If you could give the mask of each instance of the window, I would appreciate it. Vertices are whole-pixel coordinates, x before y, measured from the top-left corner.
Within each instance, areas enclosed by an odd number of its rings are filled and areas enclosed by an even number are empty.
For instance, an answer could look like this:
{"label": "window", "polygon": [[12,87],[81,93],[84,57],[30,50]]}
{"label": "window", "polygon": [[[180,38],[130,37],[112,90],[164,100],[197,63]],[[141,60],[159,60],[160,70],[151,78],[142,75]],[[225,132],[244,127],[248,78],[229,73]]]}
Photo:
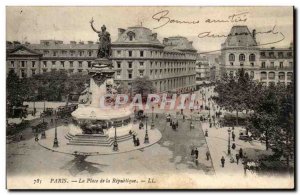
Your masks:
{"label": "window", "polygon": [[36,70],[34,69],[32,69],[32,75],[35,75],[36,74]]}
{"label": "window", "polygon": [[132,57],[132,51],[128,51],[128,56],[131,57]]}
{"label": "window", "polygon": [[67,55],[67,51],[63,50],[62,53],[62,55],[65,55],[63,56]]}
{"label": "window", "polygon": [[26,77],[25,70],[23,68],[21,71],[21,78],[22,78]]}
{"label": "window", "polygon": [[88,54],[90,56],[92,56],[92,51],[89,51]]}
{"label": "window", "polygon": [[121,62],[117,62],[117,68],[121,68]]}
{"label": "window", "polygon": [[84,54],[84,52],[83,51],[79,51],[79,56],[83,56]]}
{"label": "window", "polygon": [[35,65],[35,61],[32,61],[32,66],[34,69]]}
{"label": "window", "polygon": [[287,55],[287,57],[292,57],[292,52],[288,52]]}
{"label": "window", "polygon": [[117,71],[117,76],[120,76],[121,75],[121,71]]}
{"label": "window", "polygon": [[245,61],[245,55],[244,54],[240,54],[239,57],[239,61]]}
{"label": "window", "polygon": [[132,79],[132,71],[128,71],[128,78],[131,79]]}
{"label": "window", "polygon": [[279,78],[279,80],[285,80],[285,73],[283,72],[279,72],[278,76]]}
{"label": "window", "polygon": [[53,61],[52,60],[52,65],[55,66],[56,64],[55,63],[57,62]]}
{"label": "window", "polygon": [[25,61],[21,61],[21,67],[24,68],[25,66]]}
{"label": "window", "polygon": [[244,63],[240,63],[240,66],[244,66]]}
{"label": "window", "polygon": [[265,68],[265,62],[262,62],[261,64],[261,68]]}
{"label": "window", "polygon": [[88,66],[90,69],[91,65],[91,61],[88,61]]}
{"label": "window", "polygon": [[255,61],[255,54],[250,54],[249,57],[249,61]]}
{"label": "window", "polygon": [[144,57],[144,51],[140,51],[140,57]]}
{"label": "window", "polygon": [[270,68],[274,68],[274,62],[270,62]]}
{"label": "window", "polygon": [[293,68],[293,62],[289,62],[289,68]]}
{"label": "window", "polygon": [[82,61],[79,61],[78,63],[80,68],[82,68]]}
{"label": "window", "polygon": [[272,58],[276,57],[274,56],[274,52],[269,52],[269,56]]}
{"label": "window", "polygon": [[77,71],[80,73],[83,71],[80,69]]}
{"label": "window", "polygon": [[131,70],[132,66],[132,62],[128,62],[128,68],[130,68]]}
{"label": "window", "polygon": [[53,53],[53,56],[57,56],[57,52],[55,50]]}
{"label": "window", "polygon": [[61,66],[64,67],[64,61],[60,61]]}
{"label": "window", "polygon": [[141,70],[139,72],[140,77],[143,77],[144,76],[144,72],[145,71]]}
{"label": "window", "polygon": [[278,52],[278,56],[279,58],[283,58],[283,52]]}
{"label": "window", "polygon": [[261,79],[267,79],[267,73],[265,72],[261,72]]}
{"label": "window", "polygon": [[50,51],[46,50],[44,52],[45,55],[49,54],[49,52]]}
{"label": "window", "polygon": [[46,73],[47,71],[47,69],[43,69],[43,73]]}
{"label": "window", "polygon": [[279,62],[279,68],[282,69],[283,69],[283,62]]}
{"label": "window", "polygon": [[265,52],[262,52],[260,53],[261,57],[265,57],[266,56]]}
{"label": "window", "polygon": [[250,63],[253,68],[254,64],[254,63],[252,62]]}
{"label": "window", "polygon": [[73,67],[73,61],[70,61],[70,67]]}
{"label": "window", "polygon": [[140,62],[140,66],[144,66],[144,62]]}
{"label": "window", "polygon": [[11,61],[11,66],[14,67],[14,61]]}
{"label": "window", "polygon": [[133,41],[133,35],[129,35],[129,40],[132,41]]}
{"label": "window", "polygon": [[275,72],[269,72],[268,77],[270,79],[275,79]]}
{"label": "window", "polygon": [[253,78],[254,78],[254,71],[251,71],[250,73],[250,77]]}
{"label": "window", "polygon": [[74,51],[70,51],[70,55],[73,56],[75,55],[75,52]]}
{"label": "window", "polygon": [[235,61],[235,55],[234,54],[230,54],[229,57],[229,61]]}
{"label": "window", "polygon": [[117,56],[121,56],[121,50],[117,50]]}
{"label": "window", "polygon": [[288,72],[287,75],[287,80],[292,80],[293,74],[292,72]]}
{"label": "window", "polygon": [[235,64],[232,62],[230,62],[230,65],[233,66]]}
{"label": "window", "polygon": [[45,61],[43,61],[43,65],[46,69],[47,65],[47,62]]}

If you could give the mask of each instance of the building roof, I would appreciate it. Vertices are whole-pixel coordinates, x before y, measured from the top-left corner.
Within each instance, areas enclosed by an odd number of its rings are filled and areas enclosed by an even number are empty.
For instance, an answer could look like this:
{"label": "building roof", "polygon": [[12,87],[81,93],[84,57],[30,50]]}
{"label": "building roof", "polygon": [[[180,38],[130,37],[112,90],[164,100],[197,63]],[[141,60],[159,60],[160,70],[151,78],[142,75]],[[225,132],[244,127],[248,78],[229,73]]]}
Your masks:
{"label": "building roof", "polygon": [[165,50],[169,50],[171,51],[175,50],[184,51],[190,51],[194,52],[198,51],[192,46],[193,42],[188,40],[186,37],[178,36],[176,36],[172,37],[164,38],[163,43],[166,47],[165,46]]}
{"label": "building roof", "polygon": [[[131,44],[153,44],[163,46],[159,40],[157,38],[157,33],[154,33],[149,29],[145,27],[139,26],[133,26],[135,27],[130,27],[125,30],[126,29],[123,29],[119,28],[119,35],[117,39],[113,44],[122,44],[126,43]],[[131,39],[130,41],[130,37],[133,37],[132,41]]]}
{"label": "building roof", "polygon": [[257,43],[255,39],[255,30],[254,32],[254,36],[253,38],[253,33],[250,32],[247,26],[233,26],[231,29],[230,33],[229,33],[227,38],[224,43],[224,46],[230,47],[233,46],[238,47],[253,46],[257,46]]}

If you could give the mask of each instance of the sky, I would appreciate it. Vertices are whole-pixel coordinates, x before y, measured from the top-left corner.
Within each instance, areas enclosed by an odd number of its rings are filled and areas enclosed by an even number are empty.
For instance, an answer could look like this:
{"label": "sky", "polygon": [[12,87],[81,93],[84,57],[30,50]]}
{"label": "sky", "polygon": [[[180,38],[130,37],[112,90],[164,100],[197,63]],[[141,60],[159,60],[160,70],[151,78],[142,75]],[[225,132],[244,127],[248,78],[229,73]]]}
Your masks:
{"label": "sky", "polygon": [[[99,30],[102,25],[105,24],[112,37],[112,41],[116,41],[118,34],[118,28],[126,28],[132,26],[141,25],[148,28],[157,33],[160,41],[165,37],[174,36],[184,36],[193,42],[193,46],[200,52],[205,52],[219,50],[226,37],[216,38],[207,37],[199,38],[198,35],[202,33],[209,32],[215,35],[227,35],[233,25],[247,25],[250,31],[256,28],[256,32],[265,32],[274,29],[274,31],[270,33],[257,34],[257,41],[261,44],[275,42],[282,39],[279,43],[269,44],[261,47],[287,47],[293,39],[293,7],[28,7],[6,7],[6,40],[11,41],[18,40],[22,42],[39,43],[40,40],[51,39],[61,40],[67,43],[72,40],[79,41],[97,41],[98,35],[91,29],[89,21],[93,18],[95,27]],[[208,23],[208,20],[225,20],[228,22],[218,22]],[[166,23],[166,17],[170,18],[170,22]],[[233,19],[238,21],[232,21],[232,16],[238,14]],[[164,24],[162,27],[158,27]]]}

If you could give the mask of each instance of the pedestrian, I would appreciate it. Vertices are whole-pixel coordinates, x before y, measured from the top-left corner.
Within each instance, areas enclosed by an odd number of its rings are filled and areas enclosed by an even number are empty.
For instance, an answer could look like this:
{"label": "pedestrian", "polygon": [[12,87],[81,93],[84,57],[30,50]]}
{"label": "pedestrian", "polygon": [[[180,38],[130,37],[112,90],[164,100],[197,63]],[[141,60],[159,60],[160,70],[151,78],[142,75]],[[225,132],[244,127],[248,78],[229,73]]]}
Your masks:
{"label": "pedestrian", "polygon": [[19,137],[20,141],[23,140],[23,134],[21,132]]}
{"label": "pedestrian", "polygon": [[242,158],[243,158],[243,150],[244,149],[240,148],[239,153],[239,157]]}
{"label": "pedestrian", "polygon": [[183,115],[183,121],[185,121],[185,115]]}
{"label": "pedestrian", "polygon": [[39,141],[37,132],[35,135],[35,140],[36,142]]}
{"label": "pedestrian", "polygon": [[156,118],[158,118],[158,113],[156,113]]}
{"label": "pedestrian", "polygon": [[222,168],[224,168],[225,163],[225,159],[223,155],[221,159]]}
{"label": "pedestrian", "polygon": [[205,137],[208,137],[208,130],[206,128],[205,133]]}
{"label": "pedestrian", "polygon": [[210,152],[208,150],[206,153],[206,158],[208,162],[210,156]]}
{"label": "pedestrian", "polygon": [[133,141],[135,147],[136,145],[136,136],[133,134],[132,138],[133,136]]}
{"label": "pedestrian", "polygon": [[232,132],[232,140],[235,141],[235,134],[236,133]]}
{"label": "pedestrian", "polygon": [[142,120],[139,125],[139,129],[141,130],[142,129],[144,125],[143,126]]}
{"label": "pedestrian", "polygon": [[237,165],[239,162],[240,156],[238,155],[240,154],[236,154],[236,159]]}
{"label": "pedestrian", "polygon": [[192,148],[191,153],[192,160],[194,158],[195,152],[194,148]]}
{"label": "pedestrian", "polygon": [[199,153],[199,152],[197,148],[195,150],[195,158],[197,161]]}
{"label": "pedestrian", "polygon": [[209,125],[210,123],[209,127],[212,128],[212,123],[210,121]]}
{"label": "pedestrian", "polygon": [[136,141],[136,146],[139,146],[140,144],[139,138],[137,138]]}
{"label": "pedestrian", "polygon": [[235,150],[236,146],[236,144],[234,142],[232,145],[232,149]]}

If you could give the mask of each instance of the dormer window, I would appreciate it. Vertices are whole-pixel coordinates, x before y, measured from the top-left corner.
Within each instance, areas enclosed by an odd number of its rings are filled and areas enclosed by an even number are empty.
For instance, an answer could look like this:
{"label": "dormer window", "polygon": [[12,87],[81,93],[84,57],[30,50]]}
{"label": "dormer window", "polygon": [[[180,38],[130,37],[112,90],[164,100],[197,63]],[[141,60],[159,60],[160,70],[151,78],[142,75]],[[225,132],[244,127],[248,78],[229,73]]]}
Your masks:
{"label": "dormer window", "polygon": [[133,41],[133,40],[135,37],[135,33],[131,31],[130,30],[127,34],[127,35],[129,39],[129,41]]}

